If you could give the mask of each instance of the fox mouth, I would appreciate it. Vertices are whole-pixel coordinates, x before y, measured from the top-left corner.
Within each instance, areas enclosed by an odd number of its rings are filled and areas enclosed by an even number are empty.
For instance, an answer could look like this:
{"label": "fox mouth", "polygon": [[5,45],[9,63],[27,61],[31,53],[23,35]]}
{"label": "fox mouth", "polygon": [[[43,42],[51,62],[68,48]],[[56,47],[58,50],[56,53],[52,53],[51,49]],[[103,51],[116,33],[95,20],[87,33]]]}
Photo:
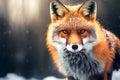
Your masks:
{"label": "fox mouth", "polygon": [[85,53],[86,53],[86,49],[82,49],[82,50],[76,52],[76,51],[73,52],[68,50],[66,47],[64,50],[65,54],[66,53],[64,57],[68,57],[76,55],[80,55],[81,54],[85,56],[86,56]]}

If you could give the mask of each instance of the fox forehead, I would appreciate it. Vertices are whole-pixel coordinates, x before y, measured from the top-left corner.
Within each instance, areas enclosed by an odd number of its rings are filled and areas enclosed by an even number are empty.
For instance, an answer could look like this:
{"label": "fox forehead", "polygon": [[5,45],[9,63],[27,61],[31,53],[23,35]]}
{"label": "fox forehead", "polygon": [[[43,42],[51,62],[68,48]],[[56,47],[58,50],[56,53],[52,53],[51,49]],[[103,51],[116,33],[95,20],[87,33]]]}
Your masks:
{"label": "fox forehead", "polygon": [[69,19],[59,21],[57,22],[56,23],[54,27],[57,26],[57,27],[62,29],[66,28],[73,29],[88,28],[93,28],[95,25],[89,21],[85,20],[81,18],[79,18],[75,16],[72,16],[68,18]]}

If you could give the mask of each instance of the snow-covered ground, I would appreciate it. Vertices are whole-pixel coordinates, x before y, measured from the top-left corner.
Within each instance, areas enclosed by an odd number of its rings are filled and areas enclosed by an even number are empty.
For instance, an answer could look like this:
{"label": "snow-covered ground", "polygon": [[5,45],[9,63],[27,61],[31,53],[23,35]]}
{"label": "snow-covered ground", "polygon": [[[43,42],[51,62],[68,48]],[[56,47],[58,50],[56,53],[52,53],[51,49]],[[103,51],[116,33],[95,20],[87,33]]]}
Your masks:
{"label": "snow-covered ground", "polygon": [[33,78],[27,79],[21,76],[15,75],[17,74],[10,73],[5,76],[7,77],[4,77],[0,78],[0,80],[40,80],[38,79]]}
{"label": "snow-covered ground", "polygon": [[112,80],[120,80],[120,68],[119,71],[114,71],[113,74]]}
{"label": "snow-covered ground", "polygon": [[44,80],[67,80],[65,79],[60,79],[53,76],[50,76],[43,79]]}
{"label": "snow-covered ground", "polygon": [[[17,74],[10,73],[5,76],[7,77],[4,77],[0,78],[0,80],[40,80],[40,79],[33,78],[27,79],[21,76],[15,75]],[[120,69],[119,71],[115,71],[113,72],[113,76],[112,80],[120,80]],[[67,79],[63,79],[57,78],[53,76],[49,76],[41,80],[66,80]]]}

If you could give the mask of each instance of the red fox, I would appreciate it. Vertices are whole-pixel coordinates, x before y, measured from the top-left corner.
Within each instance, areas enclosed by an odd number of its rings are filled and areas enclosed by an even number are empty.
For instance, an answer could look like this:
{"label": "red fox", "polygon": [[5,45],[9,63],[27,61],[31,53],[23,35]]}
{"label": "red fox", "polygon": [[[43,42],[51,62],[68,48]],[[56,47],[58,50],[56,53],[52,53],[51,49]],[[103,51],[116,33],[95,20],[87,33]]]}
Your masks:
{"label": "red fox", "polygon": [[46,44],[48,49],[49,50],[54,63],[60,72],[67,77],[68,80],[111,80],[112,78],[112,71],[114,70],[118,70],[120,67],[120,40],[111,32],[103,28],[97,20],[96,21],[97,6],[96,2],[93,0],[86,0],[83,4],[72,6],[67,5],[63,5],[59,0],[55,0],[50,3],[50,7],[51,23],[48,28],[46,40]]}

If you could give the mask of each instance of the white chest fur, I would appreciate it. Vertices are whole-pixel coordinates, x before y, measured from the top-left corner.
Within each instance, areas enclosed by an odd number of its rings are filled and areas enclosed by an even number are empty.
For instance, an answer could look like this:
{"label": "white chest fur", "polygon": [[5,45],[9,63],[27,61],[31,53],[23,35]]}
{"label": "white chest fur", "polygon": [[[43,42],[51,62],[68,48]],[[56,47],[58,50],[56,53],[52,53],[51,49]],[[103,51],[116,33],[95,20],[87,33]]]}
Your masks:
{"label": "white chest fur", "polygon": [[93,51],[86,52],[86,50],[84,49],[79,52],[74,52],[76,53],[68,51],[65,47],[64,51],[62,47],[61,50],[59,46],[58,54],[60,59],[61,64],[60,62],[60,68],[59,66],[60,73],[61,71],[64,75],[68,76],[72,76],[77,79],[80,80],[78,79],[83,80],[88,80],[90,76],[97,75],[95,74],[100,74],[103,70],[102,66],[100,64],[95,58],[92,52]]}

